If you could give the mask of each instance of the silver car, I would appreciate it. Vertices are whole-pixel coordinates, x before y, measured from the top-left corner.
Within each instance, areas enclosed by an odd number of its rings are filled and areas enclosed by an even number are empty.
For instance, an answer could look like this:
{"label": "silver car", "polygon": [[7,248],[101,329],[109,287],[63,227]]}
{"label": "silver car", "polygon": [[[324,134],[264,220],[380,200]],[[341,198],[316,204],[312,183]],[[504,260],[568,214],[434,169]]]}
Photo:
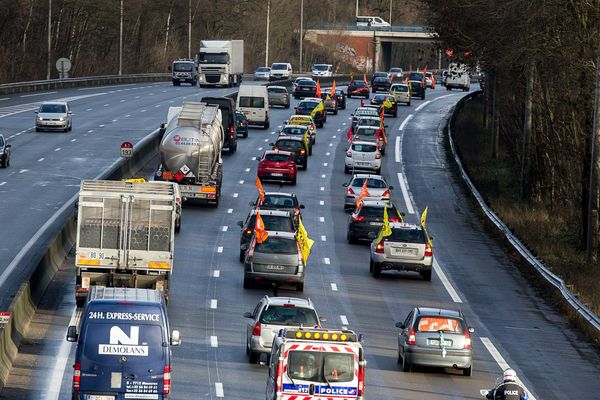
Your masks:
{"label": "silver car", "polygon": [[53,102],[44,102],[36,112],[35,110],[36,118],[36,123],[35,128],[36,132],[44,130],[55,130],[70,131],[72,128],[72,118],[73,114],[68,103],[63,101],[57,101]]}
{"label": "silver car", "polygon": [[380,174],[381,168],[381,154],[377,147],[376,143],[361,141],[355,141],[350,144],[345,156],[345,173],[353,173],[357,170],[367,170],[372,171],[376,174]]}
{"label": "silver car", "polygon": [[244,280],[243,287],[246,289],[250,288],[254,283],[262,283],[291,284],[296,286],[297,291],[302,292],[304,287],[304,283],[305,267],[296,237],[295,233],[274,231],[267,231],[269,237],[262,243],[257,242],[256,234],[253,236],[246,251],[244,263]]}
{"label": "silver car", "polygon": [[409,106],[411,105],[411,100],[410,89],[408,85],[403,83],[399,84],[398,83],[392,85],[390,89],[390,94],[394,96],[398,103],[403,103]]}
{"label": "silver car", "polygon": [[269,106],[273,106],[277,105],[282,106],[286,108],[290,108],[290,95],[286,87],[282,86],[269,86],[267,87]]}
{"label": "silver car", "polygon": [[461,369],[464,376],[472,376],[472,340],[471,335],[474,331],[473,327],[469,327],[462,312],[458,311],[435,308],[415,307],[408,315],[404,321],[396,323],[396,327],[401,329],[398,339],[398,363],[401,364],[404,372],[411,372],[413,365],[430,366]]}
{"label": "silver car", "polygon": [[[355,127],[354,134],[354,141],[362,141],[371,142],[376,144],[378,149],[382,153],[380,154],[385,155],[386,145],[382,135],[378,131],[380,130],[379,126],[359,125]],[[362,118],[360,124],[365,120]]]}
{"label": "silver car", "polygon": [[264,296],[257,305],[253,311],[244,313],[244,317],[249,319],[246,331],[246,352],[249,358],[249,362],[255,364],[258,360],[261,353],[270,353],[274,337],[277,335],[280,329],[290,328],[303,326],[309,328],[320,327],[322,322],[326,322],[323,318],[319,318],[313,304],[310,299],[305,299],[289,297],[274,297]]}
{"label": "silver car", "polygon": [[379,115],[377,111],[372,108],[368,107],[358,107],[352,114],[353,118],[352,119],[352,127],[354,128],[357,126],[359,119],[369,116],[379,118]]}
{"label": "silver car", "polygon": [[380,241],[376,241],[376,235],[370,247],[370,271],[375,278],[379,278],[382,271],[392,270],[405,271],[410,271],[419,273],[425,281],[431,281],[433,258],[433,249],[431,243],[431,239],[426,232],[421,226],[399,222],[397,223],[390,223],[391,235],[384,238]]}
{"label": "silver car", "polygon": [[270,78],[271,67],[260,67],[256,69],[254,76],[255,80],[267,80],[267,82]]}
{"label": "silver car", "polygon": [[377,201],[390,202],[391,190],[393,190],[393,186],[389,185],[384,177],[380,175],[370,174],[355,174],[349,182],[344,184],[345,190],[344,210],[350,210],[355,209],[357,200],[365,180],[367,180],[366,186],[369,193],[370,194],[362,199],[366,201]]}

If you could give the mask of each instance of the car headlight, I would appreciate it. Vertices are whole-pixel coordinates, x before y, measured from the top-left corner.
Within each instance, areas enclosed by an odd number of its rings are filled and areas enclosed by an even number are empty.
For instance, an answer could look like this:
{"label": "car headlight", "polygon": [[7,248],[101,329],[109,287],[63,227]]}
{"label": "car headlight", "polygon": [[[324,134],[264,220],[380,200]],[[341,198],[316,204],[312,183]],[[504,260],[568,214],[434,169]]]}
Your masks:
{"label": "car headlight", "polygon": [[40,116],[38,116],[37,119],[37,121],[41,122],[42,120],[43,122],[43,118]]}
{"label": "car headlight", "polygon": [[0,155],[3,155],[4,153],[4,149],[0,149]]}
{"label": "car headlight", "polygon": [[65,121],[65,117],[61,117],[60,116],[59,121],[64,122]]}

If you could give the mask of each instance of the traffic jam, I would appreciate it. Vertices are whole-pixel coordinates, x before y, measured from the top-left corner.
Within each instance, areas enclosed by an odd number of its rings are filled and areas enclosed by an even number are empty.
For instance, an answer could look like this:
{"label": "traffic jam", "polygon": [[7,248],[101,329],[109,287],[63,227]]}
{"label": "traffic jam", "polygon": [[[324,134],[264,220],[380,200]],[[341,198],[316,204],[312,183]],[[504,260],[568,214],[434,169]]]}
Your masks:
{"label": "traffic jam", "polygon": [[[319,167],[309,164],[313,155],[326,150],[318,131],[330,123],[342,126],[336,116],[350,104],[347,99],[360,98],[360,106],[353,110],[340,140],[344,141],[344,172],[349,177],[343,188],[343,208],[348,215],[346,238],[349,245],[368,244],[370,273],[375,280],[392,271],[416,272],[423,281],[431,281],[433,269],[433,241],[426,228],[427,207],[416,224],[404,221],[405,211],[394,203],[393,186],[381,172],[390,138],[388,119],[397,117],[399,106],[410,106],[413,96],[425,96],[425,88],[435,88],[435,78],[425,70],[397,78],[387,73],[376,73],[371,80],[351,78],[347,88],[337,86],[335,80],[326,89],[311,77],[295,79],[291,92],[280,86],[240,88],[237,99],[204,98],[199,102],[187,101],[169,109],[167,123],[161,126],[160,165],[151,179],[134,177],[120,181],[83,180],[78,202],[76,260],[76,305],[83,309],[81,323],[68,327],[67,340],[78,344],[72,382],[73,400],[112,400],[124,398],[167,399],[171,393],[171,348],[182,343],[179,330],[170,328],[166,305],[170,298],[175,240],[182,223],[184,202],[219,208],[224,173],[222,151],[235,152],[238,138],[249,137],[249,125],[269,126],[268,111],[258,117],[255,108],[277,105],[294,109],[263,152],[256,157],[255,193],[246,217],[239,221],[239,261],[243,266],[243,289],[262,289],[265,293],[252,312],[245,312],[245,351],[249,363],[265,366],[266,400],[363,399],[368,395],[365,380],[367,346],[363,335],[347,326],[328,325],[313,302],[301,296],[307,275],[318,264],[310,258],[315,242],[303,223],[304,204],[291,189],[297,184],[299,174],[320,174]],[[470,377],[472,372],[471,328],[460,311],[417,306],[398,324],[397,361],[403,371],[410,372],[415,365],[453,368]],[[277,191],[265,189],[269,185],[280,185]],[[279,292],[296,290],[294,297]]]}

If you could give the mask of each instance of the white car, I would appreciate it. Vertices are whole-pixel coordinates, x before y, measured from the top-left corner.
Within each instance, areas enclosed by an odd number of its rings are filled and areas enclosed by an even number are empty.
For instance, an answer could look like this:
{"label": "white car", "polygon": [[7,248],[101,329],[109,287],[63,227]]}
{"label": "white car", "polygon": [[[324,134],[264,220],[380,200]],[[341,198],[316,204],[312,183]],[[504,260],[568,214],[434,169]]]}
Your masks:
{"label": "white car", "polygon": [[54,101],[52,102],[45,102],[41,104],[39,109],[35,111],[36,117],[36,121],[35,128],[36,132],[44,130],[61,130],[65,132],[72,130],[72,118],[73,114],[68,103],[64,101]]}
{"label": "white car", "polygon": [[254,76],[255,80],[268,80],[270,79],[270,75],[271,69],[270,67],[260,67],[256,69]]}
{"label": "white car", "polygon": [[364,141],[355,141],[350,144],[345,156],[345,173],[354,173],[354,171],[363,170],[371,171],[378,175],[380,174],[381,168],[381,154],[376,143]]}
{"label": "white car", "polygon": [[314,64],[312,68],[312,76],[315,77],[332,77],[333,75],[333,66],[330,64]]}
{"label": "white car", "polygon": [[396,83],[391,86],[390,90],[390,94],[396,98],[397,103],[403,103],[409,106],[411,105],[411,98],[410,89],[408,84],[400,83]]}
{"label": "white car", "polygon": [[271,65],[270,80],[287,79],[291,78],[292,72],[292,67],[290,63],[274,63]]}

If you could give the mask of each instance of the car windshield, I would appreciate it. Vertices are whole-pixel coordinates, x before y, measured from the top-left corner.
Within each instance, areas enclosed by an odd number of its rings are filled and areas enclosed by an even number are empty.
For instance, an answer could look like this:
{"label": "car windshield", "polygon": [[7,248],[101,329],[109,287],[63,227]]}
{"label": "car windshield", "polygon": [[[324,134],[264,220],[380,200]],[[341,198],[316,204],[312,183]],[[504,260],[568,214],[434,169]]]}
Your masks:
{"label": "car windshield", "polygon": [[[367,188],[379,189],[383,189],[387,187],[386,182],[380,179],[369,178],[367,181]],[[366,178],[354,178],[351,185],[349,186],[356,187],[362,187]]]}
{"label": "car windshield", "polygon": [[228,64],[229,62],[229,55],[226,53],[200,53],[199,56],[198,62],[202,64]]}
{"label": "car windshield", "polygon": [[380,94],[379,94],[375,96],[373,100],[377,101],[378,102],[384,102],[387,98],[388,100],[388,95]]}
{"label": "car windshield", "polygon": [[194,65],[191,63],[174,63],[173,68],[174,71],[178,71],[187,72],[192,71]]}
{"label": "car windshield", "polygon": [[266,67],[260,67],[258,68],[257,68],[256,72],[269,72],[270,70],[270,68]]}
{"label": "car windshield", "polygon": [[286,150],[290,149],[294,151],[304,148],[304,145],[302,141],[298,140],[279,140],[275,143],[275,147],[279,148],[281,150]]}
{"label": "car windshield", "polygon": [[375,77],[387,77],[387,73],[385,72],[376,72],[372,75]]}
{"label": "car windshield", "polygon": [[426,243],[426,239],[425,234],[421,229],[394,228],[391,235],[386,238],[387,240],[396,242],[411,243]]}
{"label": "car windshield", "polygon": [[[366,217],[377,218],[383,218],[383,213],[384,207],[370,206],[363,206],[360,210],[358,215]],[[388,207],[388,216],[393,216],[397,215],[397,210],[393,207]]]}
{"label": "car windshield", "polygon": [[419,332],[435,332],[444,331],[442,332],[461,334],[464,332],[463,325],[462,321],[458,319],[454,318],[450,318],[441,316],[422,316],[418,321],[417,326]]}
{"label": "car windshield", "polygon": [[265,194],[264,200],[260,207],[267,208],[265,207],[274,208],[296,208],[297,204],[296,198],[291,196],[277,195],[273,195]]}
{"label": "car windshield", "polygon": [[390,73],[393,73],[402,72],[402,69],[400,68],[391,68],[390,71]]}
{"label": "car windshield", "polygon": [[389,90],[392,92],[408,92],[409,90],[408,86],[402,85],[394,85],[396,86],[391,86],[393,87]]}
{"label": "car windshield", "polygon": [[365,137],[372,137],[376,136],[376,133],[379,128],[372,128],[362,127],[357,129],[356,134],[357,135]]}
{"label": "car windshield", "polygon": [[298,86],[307,87],[316,87],[316,82],[309,80],[302,80],[298,82]]}
{"label": "car windshield", "polygon": [[335,94],[338,95],[343,95],[344,93],[345,92],[341,89],[336,89]]}
{"label": "car windshield", "polygon": [[320,71],[327,71],[328,69],[328,65],[320,65],[318,64],[313,67],[313,70]]}
{"label": "car windshield", "polygon": [[297,307],[292,304],[288,305],[271,305],[264,309],[260,316],[259,322],[263,324],[277,325],[298,326],[312,327],[319,326],[319,321],[314,309],[301,307]]}
{"label": "car windshield", "polygon": [[354,380],[355,358],[354,354],[350,353],[336,353],[293,350],[289,351],[287,363],[287,372],[290,378],[305,381],[329,383],[334,382],[350,382]]}
{"label": "car windshield", "polygon": [[282,87],[268,87],[267,90],[270,93],[287,93],[287,89]]}
{"label": "car windshield", "polygon": [[275,254],[297,254],[298,252],[297,244],[295,239],[291,239],[269,236],[265,242],[261,243],[256,242],[255,252]]}
{"label": "car windshield", "polygon": [[263,97],[259,97],[241,96],[239,99],[239,107],[256,108],[264,108],[264,99]]}
{"label": "car windshield", "polygon": [[304,127],[284,127],[281,132],[286,134],[293,135],[303,135],[305,134],[307,129]]}
{"label": "car windshield", "polygon": [[287,162],[290,160],[290,156],[286,154],[285,154],[269,153],[271,154],[266,154],[264,158],[266,161],[281,162]]}
{"label": "car windshield", "polygon": [[287,70],[287,64],[273,64],[272,66],[272,70]]}
{"label": "car windshield", "polygon": [[66,113],[66,106],[61,104],[42,104],[40,108],[39,112],[44,113]]}
{"label": "car windshield", "polygon": [[301,110],[311,110],[311,111],[316,107],[318,106],[319,102],[313,101],[303,101],[298,105],[298,109]]}
{"label": "car windshield", "polygon": [[378,114],[376,110],[372,109],[361,109],[363,110],[358,110],[353,114],[356,116],[378,116]]}
{"label": "car windshield", "polygon": [[376,77],[374,80],[374,82],[379,83],[386,83],[388,82],[388,78],[386,77]]}
{"label": "car windshield", "polygon": [[421,73],[413,72],[409,74],[409,80],[422,80],[423,78],[423,74]]}
{"label": "car windshield", "polygon": [[352,145],[352,150],[359,152],[368,152],[366,153],[374,152],[378,149],[376,145],[368,144],[360,144],[356,143]]}
{"label": "car windshield", "polygon": [[367,87],[366,82],[362,81],[355,81],[354,84],[355,87]]}
{"label": "car windshield", "polygon": [[421,82],[417,81],[412,81],[411,84],[413,89],[421,89],[422,87]]}
{"label": "car windshield", "polygon": [[[261,218],[264,222],[265,230],[270,231],[274,231],[293,232],[294,230],[290,218],[286,216],[272,215],[261,214]],[[256,219],[254,215],[249,218],[247,229],[254,229]]]}
{"label": "car windshield", "polygon": [[244,114],[239,112],[236,112],[236,120],[237,122],[241,122],[245,120],[246,119]]}

